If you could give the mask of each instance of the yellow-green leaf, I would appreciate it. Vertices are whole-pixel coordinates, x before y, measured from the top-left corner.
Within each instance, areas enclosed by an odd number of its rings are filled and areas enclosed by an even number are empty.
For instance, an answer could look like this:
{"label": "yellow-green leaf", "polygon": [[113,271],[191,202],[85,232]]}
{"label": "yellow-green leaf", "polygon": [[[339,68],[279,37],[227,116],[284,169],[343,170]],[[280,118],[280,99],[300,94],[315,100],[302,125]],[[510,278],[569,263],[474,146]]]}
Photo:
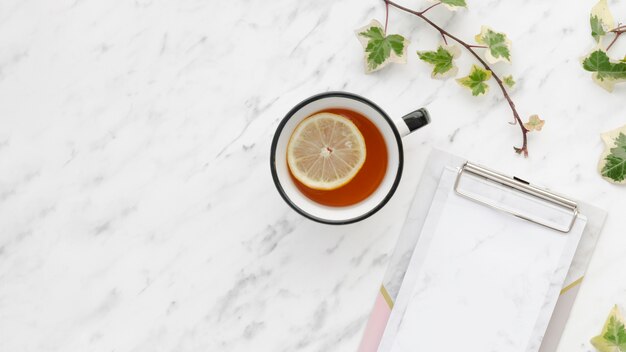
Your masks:
{"label": "yellow-green leaf", "polygon": [[462,7],[467,7],[466,1],[464,0],[442,0],[438,1],[445,5],[448,9],[455,11],[457,8]]}
{"label": "yellow-green leaf", "polygon": [[396,34],[386,35],[383,27],[378,21],[372,20],[370,24],[361,28],[356,30],[356,34],[364,49],[365,63],[365,69],[366,73],[374,72],[393,62],[400,63],[406,63],[406,49],[408,45],[408,41],[403,36]]}
{"label": "yellow-green leaf", "polygon": [[457,79],[457,82],[461,85],[469,88],[474,96],[484,94],[488,91],[489,87],[485,82],[490,79],[492,75],[491,71],[481,68],[474,64],[468,76]]}
{"label": "yellow-green leaf", "polygon": [[619,311],[619,309],[616,304],[611,311],[605,323],[601,333],[591,339],[591,344],[600,352],[626,352],[626,330],[624,324],[624,320]]}
{"label": "yellow-green leaf", "polygon": [[507,76],[503,77],[502,81],[507,87],[512,88],[515,84],[516,83],[511,74]]}
{"label": "yellow-green leaf", "polygon": [[540,119],[536,114],[530,116],[528,122],[524,123],[524,126],[529,132],[534,131],[541,131],[545,123],[545,121]]}
{"label": "yellow-green leaf", "polygon": [[626,184],[626,125],[616,129],[600,135],[605,145],[605,149],[603,152],[598,165],[598,170],[604,179],[612,183],[619,184]]}
{"label": "yellow-green leaf", "polygon": [[486,26],[481,26],[481,33],[480,33],[474,37],[477,43],[487,46],[485,57],[488,62],[492,64],[501,61],[511,62],[511,41],[507,38],[506,34],[497,32]]}

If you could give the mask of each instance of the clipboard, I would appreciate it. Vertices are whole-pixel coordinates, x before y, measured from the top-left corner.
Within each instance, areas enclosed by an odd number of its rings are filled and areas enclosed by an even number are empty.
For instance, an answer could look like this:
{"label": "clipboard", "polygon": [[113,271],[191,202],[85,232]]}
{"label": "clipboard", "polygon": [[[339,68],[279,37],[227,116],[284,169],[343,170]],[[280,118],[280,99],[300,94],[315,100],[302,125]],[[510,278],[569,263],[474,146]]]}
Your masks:
{"label": "clipboard", "polygon": [[[433,230],[425,228],[439,215],[434,205],[444,170],[448,168],[447,187],[454,196],[510,219],[542,228],[568,243],[567,254],[563,255],[560,272],[551,278],[550,298],[543,302],[533,321],[526,326],[528,341],[517,343],[524,346],[509,351],[554,351],[565,323],[582,277],[596,242],[606,214],[601,210],[532,185],[521,179],[506,176],[442,151],[434,150],[429,159],[395,251],[391,258],[389,267],[364,334],[359,351],[363,352],[391,350],[389,341],[395,341],[394,328],[399,330],[403,311],[407,307],[399,295],[400,287],[410,285],[417,274],[410,272],[410,263],[429,251],[424,233]],[[533,214],[518,211],[519,203],[512,207],[493,203],[493,195],[503,191],[522,195],[522,200],[528,204],[539,202],[546,205],[546,209],[561,217],[549,216],[547,220],[544,212]],[[470,192],[462,185],[469,179],[483,180],[490,184],[489,189],[496,193],[476,194]],[[416,329],[425,329],[418,324],[411,331],[412,336],[416,334]],[[577,219],[583,222],[584,231],[576,223]],[[450,221],[459,221],[457,217],[448,215]],[[588,224],[584,228],[584,221],[586,214]],[[507,351],[506,346],[497,350]]]}

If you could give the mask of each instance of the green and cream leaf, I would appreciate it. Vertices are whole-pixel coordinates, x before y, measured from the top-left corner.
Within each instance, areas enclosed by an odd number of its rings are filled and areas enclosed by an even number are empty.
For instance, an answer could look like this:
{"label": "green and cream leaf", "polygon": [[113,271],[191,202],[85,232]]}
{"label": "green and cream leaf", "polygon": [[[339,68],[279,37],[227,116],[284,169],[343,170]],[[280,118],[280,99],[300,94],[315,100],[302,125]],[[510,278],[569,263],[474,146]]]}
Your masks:
{"label": "green and cream leaf", "polygon": [[442,44],[434,51],[417,51],[418,58],[423,61],[432,65],[433,69],[431,73],[432,78],[442,79],[455,76],[458,72],[458,68],[455,64],[453,60],[459,57],[461,52],[459,47],[455,45],[448,45]]}
{"label": "green and cream leaf", "polygon": [[591,11],[590,18],[591,34],[597,43],[599,43],[603,36],[608,32],[614,28],[615,24],[613,17],[608,7],[607,0],[599,0],[596,4]]}
{"label": "green and cream leaf", "polygon": [[439,0],[441,1],[436,1],[442,3],[445,7],[453,11],[455,11],[459,8],[466,8],[467,6],[466,1],[464,0]]}
{"label": "green and cream leaf", "polygon": [[603,88],[610,92],[613,90],[615,84],[626,81],[626,62],[620,61],[612,61],[602,49],[597,49],[588,56],[584,58],[582,64],[584,69],[593,73],[592,77],[595,82]]}
{"label": "green and cream leaf", "polygon": [[604,25],[602,21],[599,17],[595,15],[591,15],[590,20],[591,34],[597,43],[599,43],[601,39],[605,34],[606,36],[606,30],[604,29]]}
{"label": "green and cream leaf", "polygon": [[512,88],[514,87],[516,83],[511,74],[507,76],[503,77],[502,81],[508,88]]}
{"label": "green and cream leaf", "polygon": [[473,65],[469,75],[456,80],[461,85],[471,90],[472,95],[476,96],[481,95],[487,93],[489,86],[486,81],[490,79],[492,75],[491,71],[482,68],[477,66],[478,65]]}
{"label": "green and cream leaf", "polygon": [[487,46],[485,57],[488,62],[492,64],[496,63],[500,61],[511,62],[511,41],[507,38],[506,34],[497,32],[486,26],[481,26],[481,33],[475,36],[475,39],[477,43]]}
{"label": "green and cream leaf", "polygon": [[536,115],[531,115],[528,122],[524,123],[524,126],[529,132],[536,131],[538,132],[541,131],[545,123],[545,121],[539,118],[539,116],[535,114]]}
{"label": "green and cream leaf", "polygon": [[365,72],[370,73],[381,69],[391,63],[406,63],[406,50],[409,43],[407,39],[398,34],[386,35],[383,27],[377,20],[372,20],[370,24],[356,30],[356,34],[364,49],[365,65]]}
{"label": "green and cream leaf", "polygon": [[616,304],[611,311],[606,321],[600,334],[591,339],[591,344],[600,352],[626,352],[626,331],[624,318],[620,314],[619,309]]}
{"label": "green and cream leaf", "polygon": [[621,126],[623,127],[608,132],[601,135],[602,140],[605,144],[605,149],[599,161],[598,170],[604,179],[612,183],[621,184],[626,184],[626,126]]}

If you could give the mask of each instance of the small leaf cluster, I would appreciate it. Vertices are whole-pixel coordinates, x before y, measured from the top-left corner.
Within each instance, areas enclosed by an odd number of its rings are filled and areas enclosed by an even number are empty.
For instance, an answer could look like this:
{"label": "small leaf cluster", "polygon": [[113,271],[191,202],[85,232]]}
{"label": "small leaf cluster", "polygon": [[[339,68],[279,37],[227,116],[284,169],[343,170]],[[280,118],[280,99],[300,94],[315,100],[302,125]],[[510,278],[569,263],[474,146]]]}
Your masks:
{"label": "small leaf cluster", "polygon": [[[523,146],[514,150],[519,154],[528,155],[526,133],[533,131],[540,131],[544,123],[537,115],[533,115],[527,123],[523,123],[509,95],[508,89],[513,88],[516,83],[514,78],[510,75],[500,78],[496,73],[492,72],[492,65],[500,62],[511,63],[512,58],[511,43],[506,34],[482,25],[480,33],[474,36],[475,44],[470,44],[452,35],[425,16],[424,13],[437,5],[443,5],[450,10],[454,11],[467,7],[466,0],[435,0],[435,4],[420,12],[410,10],[386,0],[387,12],[390,5],[411,13],[419,17],[438,30],[444,41],[432,50],[420,50],[416,52],[419,59],[431,66],[431,77],[437,79],[444,79],[457,76],[459,69],[456,64],[456,59],[461,55],[461,47],[471,52],[478,60],[479,65],[473,65],[466,76],[455,79],[459,85],[468,89],[473,96],[485,95],[489,90],[492,78],[500,87],[513,112],[515,122],[520,124],[523,137]],[[378,21],[373,20],[369,24],[355,31],[357,36],[362,45],[365,61],[365,72],[369,73],[379,70],[393,62],[400,63],[406,63],[406,50],[409,42],[404,36],[397,34],[386,34],[386,24],[383,28]],[[452,40],[459,44],[449,45],[447,39]]]}
{"label": "small leaf cluster", "polygon": [[[583,68],[588,71],[593,73],[592,78],[594,82],[606,90],[612,92],[616,83],[626,82],[626,62],[624,59],[618,60],[614,60],[610,58],[607,52],[618,37],[626,31],[625,27],[616,26],[606,0],[599,0],[597,4],[591,9],[590,20],[591,35],[597,45],[592,52],[582,59],[582,64]],[[614,33],[614,36],[607,46],[605,46],[606,38],[610,33]]]}
{"label": "small leaf cluster", "polygon": [[[484,49],[484,58],[489,64],[494,64],[501,61],[511,63],[511,42],[504,33],[497,32],[486,26],[482,26],[480,34],[475,35],[476,47],[480,49]],[[444,78],[456,76],[458,69],[454,61],[460,54],[460,49],[455,45],[450,45],[440,44],[438,48],[432,51],[418,51],[418,55],[421,60],[433,66],[432,75],[433,78]],[[473,96],[477,96],[482,95],[487,93],[489,89],[488,81],[492,78],[492,72],[486,68],[482,68],[476,65],[473,65],[468,75],[456,80],[460,85],[469,89]],[[515,84],[513,77],[509,75],[502,81],[507,87],[512,88]]]}
{"label": "small leaf cluster", "polygon": [[[408,43],[406,38],[398,34],[387,35],[381,24],[373,19],[370,24],[358,29],[356,34],[364,49],[365,59],[365,71],[369,73],[379,70],[393,62],[406,63],[406,50]],[[454,61],[460,56],[460,48],[456,45],[449,45],[443,43],[433,50],[427,51],[417,51],[418,58],[432,66],[431,77],[441,79],[456,76],[458,69]],[[475,35],[476,47],[484,50],[484,59],[491,64],[501,61],[511,63],[511,42],[504,33],[497,32],[486,26],[482,26],[480,34]],[[469,74],[465,77],[457,79],[458,84],[468,88],[474,96],[483,95],[489,90],[488,80],[492,77],[492,73],[487,69],[474,65]],[[465,0],[442,0],[437,1],[452,11],[467,7]],[[507,76],[503,82],[507,87],[512,88],[516,82],[512,76]]]}

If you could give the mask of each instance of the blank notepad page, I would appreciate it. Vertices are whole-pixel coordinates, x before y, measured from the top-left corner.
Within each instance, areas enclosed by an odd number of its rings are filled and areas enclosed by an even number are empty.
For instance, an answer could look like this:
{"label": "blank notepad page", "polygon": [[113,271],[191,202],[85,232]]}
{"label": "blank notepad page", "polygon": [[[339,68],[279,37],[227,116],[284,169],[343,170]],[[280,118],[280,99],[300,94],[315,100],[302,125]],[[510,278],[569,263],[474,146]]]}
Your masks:
{"label": "blank notepad page", "polygon": [[[430,228],[431,233],[422,233],[416,249],[422,245],[427,246],[427,250],[421,249],[424,257],[411,262],[420,267],[409,270],[415,275],[409,286],[400,288],[398,299],[408,302],[390,347],[391,352],[426,352],[453,351],[476,352],[530,352],[538,349],[565,277],[586,222],[584,216],[579,215],[571,231],[565,234],[510,215],[457,195],[451,186],[439,187],[438,192],[447,192],[434,197],[446,200],[432,205],[439,207],[437,219],[426,219],[437,223],[423,228]],[[450,185],[457,172],[453,170],[445,170],[441,182]],[[538,202],[537,207],[546,206]]]}

